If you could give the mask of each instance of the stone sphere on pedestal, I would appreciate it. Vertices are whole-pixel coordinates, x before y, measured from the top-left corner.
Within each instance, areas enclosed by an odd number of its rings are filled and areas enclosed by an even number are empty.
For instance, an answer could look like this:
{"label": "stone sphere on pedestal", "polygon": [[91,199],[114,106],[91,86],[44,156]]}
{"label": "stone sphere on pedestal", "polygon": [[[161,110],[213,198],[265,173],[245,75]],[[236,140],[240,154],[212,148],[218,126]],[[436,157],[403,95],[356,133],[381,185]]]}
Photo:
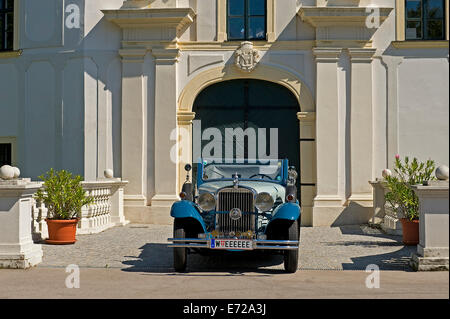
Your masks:
{"label": "stone sphere on pedestal", "polygon": [[106,169],[104,172],[105,179],[106,178],[113,178],[114,174],[112,169]]}
{"label": "stone sphere on pedestal", "polygon": [[12,166],[8,165],[2,165],[4,166],[0,167],[0,178],[5,180],[9,180],[14,178],[15,172]]}
{"label": "stone sphere on pedestal", "polygon": [[392,176],[392,171],[388,169],[384,169],[382,172],[383,179],[384,178],[386,178],[388,176]]}
{"label": "stone sphere on pedestal", "polygon": [[435,172],[435,176],[436,176],[438,180],[448,180],[449,178],[449,167],[445,165],[442,165],[438,167]]}
{"label": "stone sphere on pedestal", "polygon": [[19,168],[17,167],[13,167],[14,173],[14,177],[12,178],[16,179],[19,178],[20,174],[21,173]]}

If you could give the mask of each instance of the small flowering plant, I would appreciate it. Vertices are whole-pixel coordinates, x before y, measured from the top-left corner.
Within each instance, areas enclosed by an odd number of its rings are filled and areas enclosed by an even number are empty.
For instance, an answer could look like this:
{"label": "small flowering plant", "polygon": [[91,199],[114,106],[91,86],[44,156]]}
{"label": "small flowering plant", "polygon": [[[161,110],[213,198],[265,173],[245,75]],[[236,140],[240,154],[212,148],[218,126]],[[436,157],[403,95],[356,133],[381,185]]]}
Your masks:
{"label": "small flowering plant", "polygon": [[429,159],[424,163],[418,161],[416,157],[410,162],[409,157],[405,157],[404,161],[401,160],[399,155],[396,155],[394,172],[396,173],[391,176],[385,176],[388,191],[385,196],[386,202],[394,209],[404,217],[410,220],[414,220],[419,218],[419,203],[418,198],[410,186],[423,183],[434,179],[432,175],[435,168],[435,162]]}

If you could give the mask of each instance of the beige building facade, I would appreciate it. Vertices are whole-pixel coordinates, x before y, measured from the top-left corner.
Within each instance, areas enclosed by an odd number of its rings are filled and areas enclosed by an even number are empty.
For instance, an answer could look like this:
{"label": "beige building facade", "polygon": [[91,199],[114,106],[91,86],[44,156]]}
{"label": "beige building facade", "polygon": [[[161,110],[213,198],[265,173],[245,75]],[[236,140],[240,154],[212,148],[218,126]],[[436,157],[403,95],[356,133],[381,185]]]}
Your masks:
{"label": "beige building facade", "polygon": [[[432,16],[411,14],[426,9],[427,1],[377,0],[69,0],[63,1],[49,0],[0,0],[13,4],[13,31],[2,30],[14,37],[0,52],[0,143],[3,147],[3,160],[19,166],[23,176],[35,178],[51,167],[68,169],[91,181],[101,178],[105,169],[113,169],[114,175],[130,182],[124,190],[125,215],[131,222],[170,223],[169,209],[177,199],[186,174],[182,167],[193,158],[193,120],[202,119],[198,111],[199,96],[208,88],[230,81],[236,84],[264,81],[283,88],[295,99],[299,109],[290,114],[281,112],[276,121],[279,128],[294,116],[296,125],[293,137],[280,142],[299,150],[298,163],[303,224],[310,226],[357,224],[369,221],[372,213],[372,187],[368,182],[380,176],[383,169],[392,167],[396,154],[434,160],[440,165],[449,163],[448,140],[448,0]],[[246,5],[242,12],[232,7],[235,3]],[[252,9],[262,2],[264,9]],[[214,101],[214,94],[210,92],[209,100]],[[256,116],[265,117],[262,109]]]}

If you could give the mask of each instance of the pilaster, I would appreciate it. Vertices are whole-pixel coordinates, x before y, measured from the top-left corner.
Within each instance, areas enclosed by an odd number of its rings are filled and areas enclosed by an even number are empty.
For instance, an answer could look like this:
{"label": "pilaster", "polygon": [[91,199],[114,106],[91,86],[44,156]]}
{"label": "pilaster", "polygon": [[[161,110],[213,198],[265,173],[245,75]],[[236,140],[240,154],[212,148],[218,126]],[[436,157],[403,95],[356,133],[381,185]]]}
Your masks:
{"label": "pilaster", "polygon": [[177,111],[177,93],[176,78],[177,64],[179,53],[179,49],[167,49],[153,48],[152,52],[155,62],[155,119],[155,157],[154,161],[155,171],[155,177],[154,184],[155,194],[151,200],[151,206],[160,207],[170,207],[172,203],[178,199],[177,195],[179,187],[177,182],[179,158],[178,154],[173,152],[178,150]]}
{"label": "pilaster", "polygon": [[372,206],[372,187],[366,182],[372,179],[373,151],[373,126],[372,93],[372,57],[376,50],[358,48],[356,49],[348,49],[351,62],[351,95],[350,128],[351,133],[350,142],[350,152],[351,180],[350,187],[351,195],[348,201],[353,201],[362,206]]}
{"label": "pilaster", "polygon": [[316,58],[317,74],[317,87],[316,136],[317,144],[316,148],[317,164],[317,194],[314,199],[313,220],[313,225],[321,224],[325,222],[326,216],[329,212],[329,208],[341,207],[343,199],[339,194],[339,148],[342,144],[339,140],[339,132],[338,75],[337,71],[339,58],[342,51],[342,48],[314,48],[313,52]]}
{"label": "pilaster", "polygon": [[398,88],[398,70],[400,65],[403,61],[403,57],[382,56],[382,61],[387,70],[387,130],[386,134],[387,138],[387,168],[392,169],[395,167],[395,157],[399,152],[399,111]]}
{"label": "pilaster", "polygon": [[145,102],[144,104],[145,84],[143,74],[143,63],[146,49],[119,50],[119,52],[122,57],[122,177],[130,181],[125,190],[125,206],[138,206],[146,204],[146,155],[147,151],[146,144],[147,129],[146,116],[147,112]]}
{"label": "pilaster", "polygon": [[300,166],[299,170],[301,178],[299,187],[301,196],[302,214],[302,225],[311,226],[313,217],[312,213],[314,202],[314,198],[316,194],[316,174],[317,170],[316,165],[316,112],[298,112],[297,117],[299,121],[300,129]]}

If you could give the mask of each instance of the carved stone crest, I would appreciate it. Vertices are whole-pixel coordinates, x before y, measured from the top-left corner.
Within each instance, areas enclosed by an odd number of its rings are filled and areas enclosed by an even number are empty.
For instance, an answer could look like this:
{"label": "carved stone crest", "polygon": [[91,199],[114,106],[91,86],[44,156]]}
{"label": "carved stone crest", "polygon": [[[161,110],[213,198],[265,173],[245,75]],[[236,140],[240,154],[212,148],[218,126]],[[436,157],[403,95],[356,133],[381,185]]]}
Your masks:
{"label": "carved stone crest", "polygon": [[252,42],[245,41],[247,42],[242,42],[240,46],[235,53],[235,65],[241,70],[245,72],[249,72],[253,71],[257,64],[259,59],[259,53],[253,46]]}

